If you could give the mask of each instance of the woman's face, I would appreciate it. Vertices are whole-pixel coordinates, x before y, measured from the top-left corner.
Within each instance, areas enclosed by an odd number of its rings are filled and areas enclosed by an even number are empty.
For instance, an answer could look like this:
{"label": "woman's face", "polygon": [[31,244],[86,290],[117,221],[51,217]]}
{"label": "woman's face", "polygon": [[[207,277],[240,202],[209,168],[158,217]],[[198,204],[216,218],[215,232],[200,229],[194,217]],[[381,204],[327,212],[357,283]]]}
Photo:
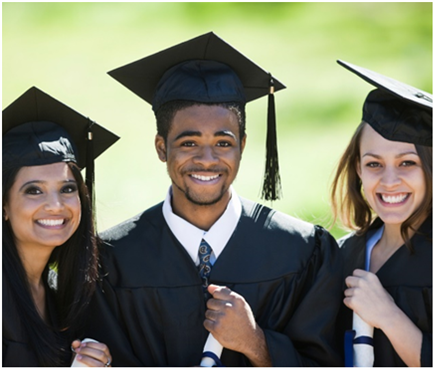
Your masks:
{"label": "woman's face", "polygon": [[4,207],[5,217],[10,223],[18,250],[29,247],[57,247],[69,239],[78,227],[81,216],[81,206],[77,183],[70,169],[66,163],[61,162],[53,164],[20,168],[15,181],[9,192],[8,200]]}
{"label": "woman's face", "polygon": [[363,129],[360,146],[360,162],[358,166],[358,174],[361,179],[365,196],[369,204],[376,214],[387,224],[400,224],[410,217],[423,202],[426,191],[425,179],[421,160],[418,155],[414,144],[386,140],[368,124]]}

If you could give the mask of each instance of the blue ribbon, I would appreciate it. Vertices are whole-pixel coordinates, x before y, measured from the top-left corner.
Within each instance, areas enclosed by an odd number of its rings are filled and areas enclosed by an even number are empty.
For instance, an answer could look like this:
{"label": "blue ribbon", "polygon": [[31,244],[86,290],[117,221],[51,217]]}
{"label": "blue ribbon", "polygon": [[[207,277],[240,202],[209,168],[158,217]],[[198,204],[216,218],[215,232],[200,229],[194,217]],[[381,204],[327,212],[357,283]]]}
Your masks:
{"label": "blue ribbon", "polygon": [[361,336],[359,337],[354,339],[353,342],[355,344],[365,344],[373,346],[373,338],[371,337],[365,336]]}
{"label": "blue ribbon", "polygon": [[344,343],[345,361],[345,367],[352,367],[354,366],[353,355],[353,344],[354,338],[356,333],[355,330],[349,330],[345,331]]}
{"label": "blue ribbon", "polygon": [[216,365],[212,367],[225,367],[218,356],[214,353],[209,351],[207,351],[203,353],[202,358],[204,357],[208,357],[214,360],[214,361]]}

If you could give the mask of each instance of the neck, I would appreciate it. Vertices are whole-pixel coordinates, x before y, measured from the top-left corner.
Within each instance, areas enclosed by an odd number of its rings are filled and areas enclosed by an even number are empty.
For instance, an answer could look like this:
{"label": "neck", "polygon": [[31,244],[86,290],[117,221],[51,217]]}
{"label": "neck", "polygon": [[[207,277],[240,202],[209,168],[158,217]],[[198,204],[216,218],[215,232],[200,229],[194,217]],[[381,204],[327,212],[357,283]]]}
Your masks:
{"label": "neck", "polygon": [[174,214],[180,217],[202,230],[208,231],[213,225],[222,215],[225,211],[231,198],[231,192],[227,191],[219,201],[211,205],[198,205],[193,203],[185,198],[184,194],[178,194],[173,192],[171,204]]}
{"label": "neck", "polygon": [[399,224],[385,224],[385,226],[383,234],[381,239],[382,243],[382,246],[386,249],[397,249],[404,244],[404,241],[401,234],[400,229],[401,225]]}
{"label": "neck", "polygon": [[55,247],[51,248],[46,246],[43,247],[31,245],[17,245],[17,249],[21,260],[30,285],[31,289],[40,289],[41,286],[43,286],[42,281],[42,274],[47,265],[51,254],[54,248]]}

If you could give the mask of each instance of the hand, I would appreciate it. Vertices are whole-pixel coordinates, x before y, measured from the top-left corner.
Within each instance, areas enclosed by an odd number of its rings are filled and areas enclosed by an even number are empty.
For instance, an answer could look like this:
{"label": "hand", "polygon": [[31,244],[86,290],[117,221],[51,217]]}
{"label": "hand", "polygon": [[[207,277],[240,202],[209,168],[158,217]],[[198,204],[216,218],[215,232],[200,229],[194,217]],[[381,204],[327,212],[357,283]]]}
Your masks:
{"label": "hand", "polygon": [[205,316],[204,327],[226,348],[245,354],[254,366],[271,366],[270,359],[263,331],[257,324],[250,306],[242,296],[226,287],[214,285],[209,285],[208,290],[213,297],[207,301],[207,309]]}
{"label": "hand", "polygon": [[395,305],[394,301],[387,291],[383,287],[376,275],[367,271],[356,269],[352,276],[348,276],[345,280],[347,288],[344,293],[345,295],[344,304],[355,312],[367,323],[376,328],[381,328],[382,325],[387,322],[392,312],[397,310],[397,306]]}
{"label": "hand", "polygon": [[76,359],[85,364],[89,367],[111,367],[112,358],[110,352],[108,348],[104,343],[88,342],[84,343],[79,340],[74,340],[71,346],[72,350],[76,353]]}

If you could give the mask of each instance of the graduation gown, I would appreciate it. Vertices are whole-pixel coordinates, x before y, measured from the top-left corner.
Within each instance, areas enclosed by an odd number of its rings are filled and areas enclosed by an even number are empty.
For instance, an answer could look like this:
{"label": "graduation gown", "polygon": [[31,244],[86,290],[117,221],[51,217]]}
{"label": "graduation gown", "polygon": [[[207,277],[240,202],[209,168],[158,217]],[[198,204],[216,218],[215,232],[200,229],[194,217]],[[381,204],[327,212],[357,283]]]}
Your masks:
{"label": "graduation gown", "polygon": [[[18,310],[12,297],[9,285],[7,283],[7,279],[3,274],[2,289],[2,325],[3,331],[2,354],[2,367],[39,367],[40,365],[36,353],[29,342],[27,334],[20,319]],[[53,293],[50,288],[46,284],[46,304],[48,319],[51,325],[57,327],[58,320],[55,306]],[[66,352],[62,353],[59,349],[59,357],[60,361],[63,366],[70,366],[71,352]],[[63,334],[59,347],[65,347],[67,339]]]}
{"label": "graduation gown", "polygon": [[[342,360],[336,345],[334,327],[341,300],[340,259],[336,242],[325,230],[249,201],[242,199],[242,215],[233,235],[212,268],[210,283],[227,286],[244,297],[250,306],[259,325],[264,331],[273,366],[308,366],[312,365],[341,366]],[[198,366],[208,333],[203,325],[206,307],[198,270],[191,258],[172,233],[165,221],[161,203],[102,234],[106,244],[102,252],[104,279],[91,304],[88,327],[88,336],[106,343],[111,350],[114,366]],[[221,358],[224,366],[251,366],[246,357],[240,353],[224,349]]]}
{"label": "graduation gown", "polygon": [[[423,342],[421,350],[421,366],[432,366],[432,238],[432,215],[422,225],[419,231],[425,235],[416,233],[411,240],[415,251],[412,255],[405,245],[399,248],[385,263],[376,274],[382,285],[392,297],[397,305],[423,333]],[[355,268],[364,269],[366,248],[366,236],[356,236],[353,232],[339,241],[344,263],[344,278],[352,274]],[[374,367],[389,367],[406,366],[395,351],[389,340],[381,330],[374,328]],[[343,325],[342,330],[352,330],[352,311],[342,304],[339,323]],[[375,229],[382,226],[382,221],[377,219],[370,229]]]}

